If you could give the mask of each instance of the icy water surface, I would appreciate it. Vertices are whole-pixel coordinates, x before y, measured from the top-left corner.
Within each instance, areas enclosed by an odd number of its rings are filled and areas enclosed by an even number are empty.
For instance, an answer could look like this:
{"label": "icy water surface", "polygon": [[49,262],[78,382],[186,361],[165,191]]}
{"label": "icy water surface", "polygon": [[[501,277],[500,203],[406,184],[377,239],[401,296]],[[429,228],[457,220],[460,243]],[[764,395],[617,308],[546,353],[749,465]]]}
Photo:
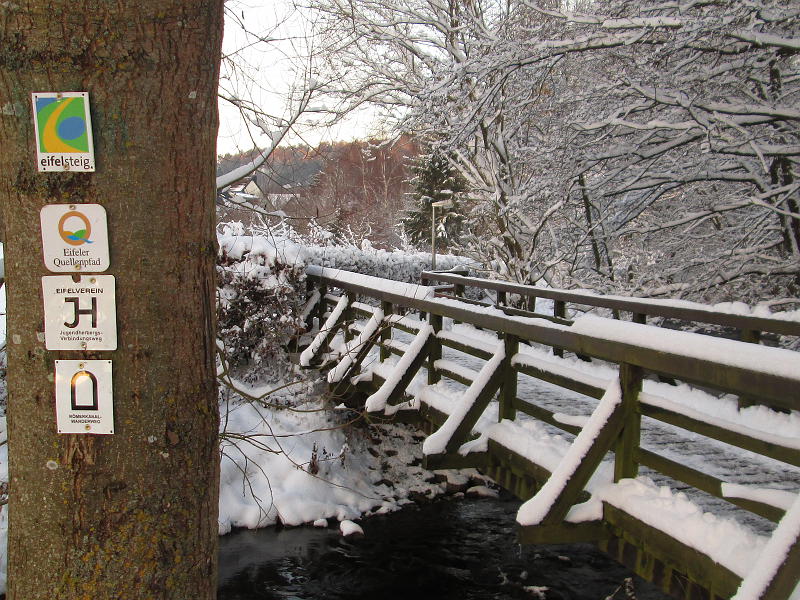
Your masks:
{"label": "icy water surface", "polygon": [[[391,515],[370,517],[360,522],[366,536],[358,538],[343,538],[337,529],[317,529],[309,527],[234,532],[220,539],[219,600],[301,599],[306,600],[407,600],[552,599],[603,600],[611,595],[618,600],[626,599],[623,581],[632,574],[590,545],[521,547],[514,542],[514,518],[519,502],[502,500],[443,499],[420,507],[410,507]],[[640,600],[666,600],[667,596],[635,577],[635,596]]]}

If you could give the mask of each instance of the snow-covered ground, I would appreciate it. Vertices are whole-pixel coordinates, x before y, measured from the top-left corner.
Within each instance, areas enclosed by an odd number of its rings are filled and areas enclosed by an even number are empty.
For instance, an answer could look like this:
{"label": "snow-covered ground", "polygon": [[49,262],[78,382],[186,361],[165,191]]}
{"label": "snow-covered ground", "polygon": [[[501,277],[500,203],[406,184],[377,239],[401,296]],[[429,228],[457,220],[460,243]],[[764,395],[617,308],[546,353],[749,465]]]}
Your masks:
{"label": "snow-covered ground", "polygon": [[[416,501],[433,498],[445,493],[486,493],[486,480],[474,471],[428,471],[422,468],[422,436],[405,427],[376,423],[368,425],[354,412],[343,407],[332,407],[312,380],[276,391],[264,397],[264,404],[247,402],[228,388],[221,388],[221,472],[219,498],[219,532],[221,536],[236,528],[266,527],[278,523],[285,525],[339,526],[344,536],[358,531],[358,520],[372,514],[385,514]],[[0,509],[0,594],[5,592],[7,556],[7,509]],[[260,396],[278,385],[255,386],[233,380],[236,387],[253,396]],[[7,444],[0,446],[0,481],[8,481]],[[0,418],[0,442],[6,439],[5,416]]]}
{"label": "snow-covered ground", "polygon": [[[421,468],[421,436],[406,428],[388,424],[366,424],[360,414],[343,407],[331,408],[310,382],[281,390],[266,399],[275,406],[269,408],[239,401],[233,393],[231,401],[222,403],[222,453],[219,525],[221,535],[236,527],[256,528],[279,523],[292,526],[328,520],[356,520],[368,514],[391,512],[419,498],[432,498],[458,485],[466,484],[469,478],[477,478],[477,473],[442,472],[437,476]],[[249,387],[244,390],[251,395],[258,395],[264,391]]]}

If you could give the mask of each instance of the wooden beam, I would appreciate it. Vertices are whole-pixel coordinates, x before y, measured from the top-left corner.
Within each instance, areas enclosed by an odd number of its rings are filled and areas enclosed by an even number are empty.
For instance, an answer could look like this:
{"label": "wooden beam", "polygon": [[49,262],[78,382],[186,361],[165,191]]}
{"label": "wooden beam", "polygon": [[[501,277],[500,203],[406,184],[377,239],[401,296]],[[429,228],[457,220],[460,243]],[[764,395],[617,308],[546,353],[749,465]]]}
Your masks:
{"label": "wooden beam", "polygon": [[597,542],[610,539],[611,535],[608,525],[601,521],[574,523],[565,522],[555,525],[522,526],[517,529],[517,539],[520,544],[556,544]]}
{"label": "wooden beam", "polygon": [[783,446],[730,430],[663,408],[641,403],[640,410],[644,416],[650,417],[717,440],[796,466],[800,466],[800,450]]}
{"label": "wooden beam", "polygon": [[[472,405],[457,426],[445,447],[446,452],[456,452],[461,445],[466,442],[480,416],[485,410],[489,403],[497,392],[502,381],[503,375],[502,363],[491,373],[486,381],[479,389],[476,397]],[[472,386],[479,385],[475,381]]]}
{"label": "wooden beam", "polygon": [[638,465],[635,452],[639,448],[641,427],[641,415],[638,410],[638,397],[642,387],[643,370],[639,367],[623,363],[620,367],[619,373],[622,396],[621,408],[623,412],[623,428],[615,444],[614,481],[618,481],[625,478],[635,478],[638,474]]}
{"label": "wooden beam", "polygon": [[[657,558],[666,565],[684,574],[690,580],[699,584],[710,592],[723,598],[729,598],[735,593],[741,582],[741,577],[714,561],[706,555],[690,547],[660,530],[647,524],[610,504],[603,502],[603,519],[610,525],[613,533],[636,547]],[[638,559],[633,566],[626,561],[626,565],[637,571]],[[669,589],[670,592],[679,592]],[[601,544],[602,550],[606,548]]]}
{"label": "wooden beam", "polygon": [[783,509],[763,503],[740,498],[723,496],[721,486],[723,481],[717,478],[645,449],[640,448],[636,451],[637,459],[644,465],[677,480],[688,484],[696,488],[775,522],[779,521],[785,513]]}
{"label": "wooden beam", "polygon": [[512,363],[512,359],[519,352],[519,339],[510,334],[504,334],[504,340],[505,356],[501,368],[503,372],[501,387],[499,411],[499,420],[505,419],[514,420],[517,413],[515,409],[517,394],[518,375]]}

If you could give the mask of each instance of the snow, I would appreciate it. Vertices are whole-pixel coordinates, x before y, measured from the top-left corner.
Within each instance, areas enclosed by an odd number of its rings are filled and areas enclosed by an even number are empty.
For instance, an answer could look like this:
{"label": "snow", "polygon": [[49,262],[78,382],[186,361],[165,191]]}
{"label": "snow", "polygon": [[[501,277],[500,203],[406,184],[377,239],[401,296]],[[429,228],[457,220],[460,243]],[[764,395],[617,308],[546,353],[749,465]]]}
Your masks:
{"label": "snow", "polygon": [[794,351],[779,348],[775,348],[690,333],[600,317],[587,314],[575,320],[571,328],[571,332],[638,346],[666,353],[707,361],[711,361],[737,368],[760,371],[774,375],[796,380],[800,386],[800,354]]}
{"label": "snow", "polygon": [[[793,504],[781,521],[771,537],[762,550],[752,563],[748,574],[731,600],[758,600],[764,596],[764,592],[786,558],[790,550],[800,537],[800,495],[798,495]],[[799,583],[790,598],[794,600],[800,596],[798,592],[800,585]]]}
{"label": "snow", "polygon": [[583,459],[592,446],[613,412],[622,401],[622,394],[618,380],[614,380],[608,387],[598,406],[572,444],[566,454],[546,482],[534,496],[520,507],[517,516],[517,520],[522,526],[533,525],[538,525],[546,516],[555,502],[577,470]]}
{"label": "snow", "polygon": [[645,380],[639,399],[642,403],[676,412],[694,419],[770,443],[789,448],[800,449],[800,413],[794,411],[788,414],[774,411],[764,406],[755,406],[739,409],[736,398],[717,398],[707,393],[684,384],[674,386]]}
{"label": "snow", "polygon": [[363,535],[364,533],[362,527],[350,520],[344,520],[340,522],[340,530],[343,536],[358,535]]}
{"label": "snow", "polygon": [[484,498],[498,498],[499,494],[497,490],[484,485],[480,486],[474,486],[470,487],[466,490],[465,494],[469,496],[474,496]]}
{"label": "snow", "polygon": [[217,237],[221,255],[235,261],[240,261],[247,256],[249,263],[244,263],[240,268],[244,274],[248,272],[247,266],[259,265],[269,267],[275,265],[277,260],[288,265],[305,265],[308,260],[307,251],[301,246],[285,238],[276,236],[252,235],[245,234],[244,226],[239,222],[221,224]]}
{"label": "snow", "polygon": [[312,276],[329,278],[342,283],[359,286],[376,291],[417,299],[425,299],[432,298],[434,293],[433,288],[419,284],[406,283],[342,270],[309,265],[306,272]]}
{"label": "snow", "polygon": [[796,499],[797,494],[783,490],[762,488],[756,486],[735,484],[726,482],[721,484],[721,492],[723,497],[728,498],[737,498],[750,500],[770,505],[788,511]]}
{"label": "snow", "polygon": [[[379,425],[380,446],[374,446],[370,436],[341,426],[353,415],[348,411],[329,411],[324,408],[324,400],[311,400],[287,408],[268,408],[249,403],[231,403],[230,409],[223,417],[223,431],[235,434],[223,439],[219,504],[219,531],[221,535],[239,527],[252,528],[269,526],[278,523],[288,526],[310,524],[325,528],[330,521],[353,521],[370,514],[392,512],[409,503],[408,494],[417,493],[431,497],[446,492],[446,484],[428,483],[431,473],[417,466],[421,456],[421,449],[408,430],[390,425]],[[292,402],[306,394],[311,397],[313,389],[286,391],[283,399]],[[316,468],[312,467],[312,456],[316,456]]]}
{"label": "snow", "polygon": [[389,397],[407,371],[411,364],[417,357],[424,348],[427,343],[430,336],[433,332],[432,326],[426,325],[421,328],[410,345],[407,350],[396,364],[390,375],[386,378],[384,382],[378,390],[367,398],[365,405],[366,412],[376,412],[384,410]]}
{"label": "snow", "polygon": [[300,365],[304,367],[308,367],[313,359],[319,351],[328,334],[336,324],[349,303],[348,296],[342,295],[337,304],[331,312],[312,342],[300,355]]}
{"label": "snow", "polygon": [[425,440],[423,444],[423,453],[427,455],[444,453],[447,446],[456,430],[476,401],[478,396],[494,373],[500,366],[505,356],[504,346],[499,344],[492,358],[487,361],[472,384],[464,394],[453,411],[442,426]]}
{"label": "snow", "polygon": [[705,512],[682,492],[675,492],[664,486],[659,487],[646,477],[641,476],[635,479],[626,479],[593,490],[591,503],[607,502],[649,525],[666,532],[682,543],[705,554],[718,563],[743,577],[749,573],[765,549],[767,538],[756,534],[731,518],[721,517]]}

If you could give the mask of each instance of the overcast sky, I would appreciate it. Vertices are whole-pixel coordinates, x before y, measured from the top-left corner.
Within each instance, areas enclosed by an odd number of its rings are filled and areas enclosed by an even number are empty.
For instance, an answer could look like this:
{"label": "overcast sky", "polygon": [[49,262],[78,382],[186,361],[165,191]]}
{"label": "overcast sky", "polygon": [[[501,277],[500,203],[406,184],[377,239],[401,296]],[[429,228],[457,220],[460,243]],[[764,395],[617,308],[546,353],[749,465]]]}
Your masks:
{"label": "overcast sky", "polygon": [[[240,1],[228,3],[222,56],[231,58],[244,73],[232,71],[229,66],[230,61],[223,59],[220,88],[224,93],[235,94],[240,98],[254,101],[266,113],[277,116],[287,116],[289,111],[286,101],[289,90],[294,86],[302,85],[302,58],[308,51],[305,32],[309,26],[303,16],[295,11],[290,0],[259,0],[249,3]],[[268,143],[266,137],[257,133],[257,129],[247,125],[240,115],[238,109],[225,100],[220,100],[220,124],[217,153],[222,154],[251,149],[257,144],[262,148]],[[373,124],[371,115],[364,113],[350,119],[346,124],[332,129],[319,128],[315,130],[302,127],[302,137],[293,136],[281,144],[306,143],[315,147],[321,141],[346,140],[365,137]],[[259,41],[256,36],[268,37],[270,41]]]}

